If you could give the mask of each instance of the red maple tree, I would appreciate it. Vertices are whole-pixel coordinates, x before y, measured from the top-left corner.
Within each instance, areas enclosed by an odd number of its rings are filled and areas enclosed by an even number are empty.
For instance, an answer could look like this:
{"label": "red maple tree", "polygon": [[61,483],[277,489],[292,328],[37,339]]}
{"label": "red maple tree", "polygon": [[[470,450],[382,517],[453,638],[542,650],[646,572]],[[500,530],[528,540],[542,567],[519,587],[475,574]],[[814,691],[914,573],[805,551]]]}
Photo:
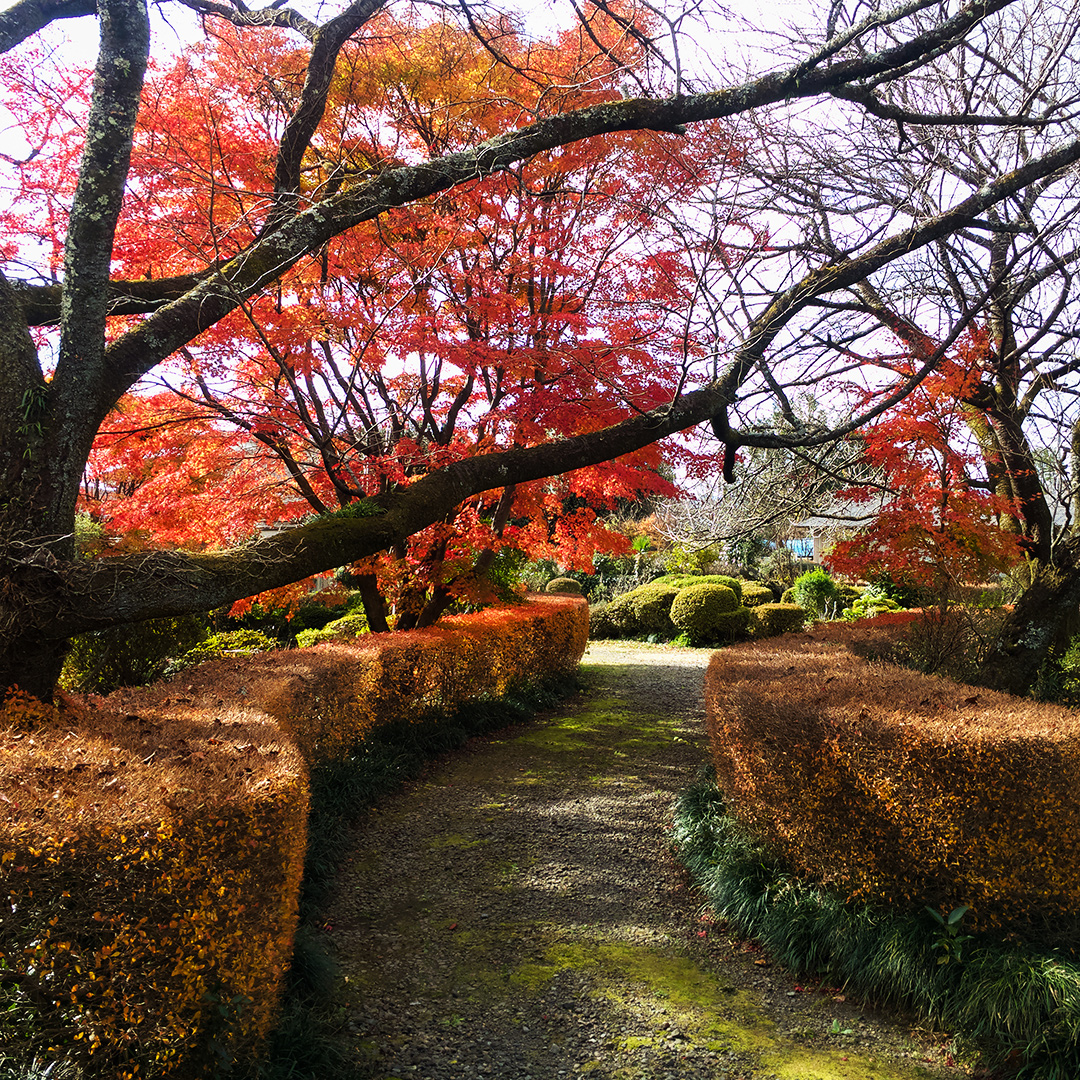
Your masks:
{"label": "red maple tree", "polygon": [[[866,459],[877,479],[877,485],[853,487],[840,494],[858,503],[881,498],[880,508],[871,523],[852,537],[836,543],[825,560],[833,571],[864,579],[886,578],[930,589],[944,606],[955,585],[985,580],[987,574],[1004,570],[1022,557],[1020,537],[1001,527],[1001,518],[1012,518],[1016,507],[992,491],[980,473],[986,463],[976,448],[972,448],[966,402],[977,396],[989,344],[986,328],[973,327],[958,341],[948,357],[904,399],[859,433]],[[887,364],[903,379],[911,378],[919,365],[910,357]]]}
{"label": "red maple tree", "polygon": [[[710,342],[688,339],[684,324],[695,284],[683,240],[668,212],[738,160],[738,146],[714,125],[692,142],[648,131],[618,134],[561,148],[349,231],[209,330],[161,379],[164,390],[127,396],[94,445],[84,506],[116,532],[139,531],[158,543],[203,547],[236,543],[258,528],[349,507],[455,460],[505,447],[535,445],[555,436],[597,430],[663,403]],[[295,62],[277,31],[254,36],[224,32],[211,45],[188,51],[149,82],[134,145],[131,186],[115,250],[125,278],[174,276],[207,259],[225,260],[251,241],[266,210],[258,204],[296,91]],[[617,98],[618,68],[578,29],[538,43],[505,26],[497,45],[506,63],[495,66],[477,38],[446,22],[404,22],[386,17],[386,31],[344,51],[321,131],[304,161],[303,186],[319,195],[366,169],[446,154],[495,134],[525,107],[538,113]],[[595,553],[623,551],[626,539],[606,529],[601,515],[622,500],[672,492],[670,464],[689,450],[669,443],[548,480],[522,484],[467,501],[453,517],[352,568],[360,577],[376,575],[383,596],[399,607],[399,625],[431,621],[455,596],[483,590],[483,572],[501,545],[585,569]],[[229,76],[238,66],[266,73],[257,90],[240,97]],[[371,624],[385,625],[372,593]]]}

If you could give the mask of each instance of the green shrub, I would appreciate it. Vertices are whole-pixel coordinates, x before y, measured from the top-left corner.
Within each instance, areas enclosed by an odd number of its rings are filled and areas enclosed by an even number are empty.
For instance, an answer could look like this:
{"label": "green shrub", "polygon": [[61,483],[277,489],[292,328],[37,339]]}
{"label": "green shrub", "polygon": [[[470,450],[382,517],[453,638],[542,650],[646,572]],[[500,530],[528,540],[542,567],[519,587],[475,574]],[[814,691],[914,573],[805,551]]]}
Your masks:
{"label": "green shrub", "polygon": [[761,605],[770,604],[776,600],[771,588],[751,582],[742,583],[742,590],[741,603],[747,607],[756,607]]}
{"label": "green shrub", "polygon": [[727,644],[746,639],[749,635],[750,625],[753,616],[752,609],[741,606],[734,611],[725,613],[716,617],[716,627],[712,641],[721,644]]}
{"label": "green shrub", "polygon": [[670,616],[675,626],[686,634],[690,641],[696,644],[713,642],[725,639],[736,630],[738,619],[725,618],[725,616],[745,613],[747,622],[749,618],[749,609],[740,609],[739,602],[734,591],[728,587],[720,584],[705,583],[690,586],[677,593],[671,605]]}
{"label": "green shrub", "polygon": [[851,584],[845,583],[837,583],[837,599],[842,607],[849,607],[863,596],[867,590]]}
{"label": "green shrub", "polygon": [[545,587],[545,592],[550,593],[560,593],[578,595],[582,595],[583,590],[579,582],[572,578],[566,577],[557,577],[548,582]]}
{"label": "green shrub", "polygon": [[207,636],[206,621],[195,614],[171,619],[154,619],[79,635],[74,638],[60,678],[61,687],[78,692],[107,694],[120,687],[143,685],[162,675],[170,658],[179,658]]}
{"label": "green shrub", "polygon": [[806,620],[806,611],[800,605],[780,603],[770,603],[757,606],[751,609],[751,628],[755,637],[766,638],[789,632],[801,630]]}
{"label": "green shrub", "polygon": [[672,586],[658,583],[651,583],[633,590],[626,595],[626,603],[636,625],[635,632],[641,634],[658,633],[673,636],[676,630],[670,618],[670,609],[678,590]]}
{"label": "green shrub", "polygon": [[369,629],[366,617],[362,612],[355,612],[333,621],[320,629],[303,630],[297,636],[297,645],[302,648],[332,640],[353,638],[367,633]]}
{"label": "green shrub", "polygon": [[868,595],[857,598],[842,614],[842,618],[849,621],[872,617],[887,612],[902,610],[901,606],[896,601],[880,595]]}
{"label": "green shrub", "polygon": [[668,574],[657,579],[649,584],[656,585],[661,584],[671,586],[679,590],[695,585],[707,584],[720,585],[730,589],[735,593],[737,600],[741,600],[744,583],[738,579],[727,575]]}
{"label": "green shrub", "polygon": [[619,638],[622,632],[609,613],[610,603],[601,602],[590,606],[590,624],[589,637],[594,640]]}
{"label": "green shrub", "polygon": [[190,667],[230,652],[255,652],[272,650],[279,647],[279,641],[257,630],[240,629],[213,634],[186,652],[178,660],[168,662],[163,673],[170,676]]}
{"label": "green shrub", "polygon": [[816,615],[823,614],[829,604],[835,604],[839,598],[836,584],[826,570],[817,568],[798,576],[792,588],[793,600],[811,614]]}

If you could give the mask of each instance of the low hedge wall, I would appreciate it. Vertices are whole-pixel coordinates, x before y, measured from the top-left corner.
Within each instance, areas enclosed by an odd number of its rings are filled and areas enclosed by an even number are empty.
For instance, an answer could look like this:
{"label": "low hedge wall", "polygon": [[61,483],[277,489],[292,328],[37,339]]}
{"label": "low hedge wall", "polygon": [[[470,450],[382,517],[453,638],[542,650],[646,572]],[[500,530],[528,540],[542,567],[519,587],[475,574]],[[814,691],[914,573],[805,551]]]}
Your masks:
{"label": "low hedge wall", "polygon": [[210,1076],[233,1056],[255,1049],[273,1023],[292,948],[305,850],[309,765],[334,760],[379,726],[451,710],[465,701],[571,672],[579,662],[588,638],[588,610],[584,599],[551,595],[518,607],[452,618],[429,630],[209,662],[162,684],[88,701],[79,711],[42,705],[16,691],[0,709],[0,1060],[70,1060],[95,1077]]}
{"label": "low hedge wall", "polygon": [[1080,910],[1080,720],[1075,712],[859,659],[847,648],[791,634],[764,644],[728,648],[713,656],[706,679],[707,717],[719,784],[735,813],[799,872],[852,898],[947,911],[968,904],[972,928],[1005,928],[1034,940],[1051,937]]}
{"label": "low hedge wall", "polygon": [[220,1056],[256,1047],[274,1023],[282,979],[290,961],[305,848],[308,773],[301,756],[268,716],[232,707],[207,707],[174,688],[175,697],[160,708],[102,706],[79,713],[43,707],[20,694],[9,695],[0,716],[0,984],[22,1008],[0,1013],[0,1052],[25,1061],[65,1058],[81,1065],[87,1076],[206,1075]]}

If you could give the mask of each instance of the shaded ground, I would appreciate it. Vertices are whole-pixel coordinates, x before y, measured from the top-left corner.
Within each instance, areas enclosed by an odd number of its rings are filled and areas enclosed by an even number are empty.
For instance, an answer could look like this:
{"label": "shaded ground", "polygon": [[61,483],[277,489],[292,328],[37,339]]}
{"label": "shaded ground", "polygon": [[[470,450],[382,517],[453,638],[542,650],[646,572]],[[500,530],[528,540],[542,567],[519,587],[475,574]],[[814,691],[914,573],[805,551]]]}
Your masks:
{"label": "shaded ground", "polygon": [[767,1080],[908,1080],[971,1075],[950,1060],[947,1037],[913,1031],[900,1020],[877,1017],[832,988],[796,983],[753,947],[729,937],[701,908],[667,849],[672,797],[690,784],[707,758],[701,687],[709,651],[618,643],[591,643],[582,668],[588,692],[547,718],[478,741],[433,767],[426,778],[383,804],[358,827],[354,860],[341,876],[323,934],[342,967],[340,1002],[346,1012],[348,1038],[379,1079],[490,1077],[555,1080],[585,1075],[601,1080]]}

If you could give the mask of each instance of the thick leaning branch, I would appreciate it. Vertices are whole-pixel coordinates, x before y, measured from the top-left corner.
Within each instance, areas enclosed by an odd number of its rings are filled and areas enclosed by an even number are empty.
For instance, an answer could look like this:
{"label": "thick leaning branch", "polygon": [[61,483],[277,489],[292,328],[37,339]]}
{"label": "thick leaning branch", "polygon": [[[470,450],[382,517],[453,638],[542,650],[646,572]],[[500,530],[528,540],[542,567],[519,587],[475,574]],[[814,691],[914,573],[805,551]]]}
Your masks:
{"label": "thick leaning branch", "polygon": [[[780,296],[759,316],[722,377],[705,388],[682,395],[673,402],[600,430],[537,445],[467,458],[426,475],[408,487],[369,502],[381,511],[370,518],[333,513],[242,548],[214,554],[158,553],[100,560],[85,567],[73,566],[78,593],[94,602],[51,613],[50,631],[66,636],[86,629],[160,615],[205,610],[339,566],[386,549],[443,518],[470,497],[511,484],[521,484],[612,460],[723,413],[781,328],[818,296],[854,285],[898,257],[931,243],[982,213],[989,206],[1029,183],[1033,171],[1058,169],[1080,159],[1080,139],[996,181],[944,213],[889,238],[857,259],[843,259],[813,272]],[[816,445],[825,437],[810,434],[785,441],[785,445]]]}
{"label": "thick leaning branch", "polygon": [[19,1],[0,13],[0,53],[8,52],[53,22],[63,19],[81,17],[95,14],[97,10],[96,0],[17,0]]}

